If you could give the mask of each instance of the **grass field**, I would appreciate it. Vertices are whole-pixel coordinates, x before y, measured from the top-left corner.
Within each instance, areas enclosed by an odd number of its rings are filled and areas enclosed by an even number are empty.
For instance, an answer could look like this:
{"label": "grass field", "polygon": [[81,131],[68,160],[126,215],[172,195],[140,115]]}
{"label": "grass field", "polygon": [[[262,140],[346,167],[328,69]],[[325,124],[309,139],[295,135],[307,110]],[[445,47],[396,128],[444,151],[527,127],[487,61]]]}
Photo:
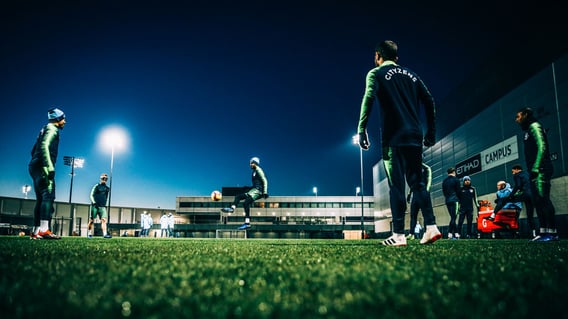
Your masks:
{"label": "grass field", "polygon": [[441,240],[432,245],[421,245],[412,240],[407,247],[382,247],[377,240],[268,240],[115,238],[111,239],[66,237],[58,241],[33,241],[25,237],[1,236],[0,241],[0,306],[2,318],[289,318],[543,318],[564,313],[568,289],[568,241],[534,244],[523,240]]}

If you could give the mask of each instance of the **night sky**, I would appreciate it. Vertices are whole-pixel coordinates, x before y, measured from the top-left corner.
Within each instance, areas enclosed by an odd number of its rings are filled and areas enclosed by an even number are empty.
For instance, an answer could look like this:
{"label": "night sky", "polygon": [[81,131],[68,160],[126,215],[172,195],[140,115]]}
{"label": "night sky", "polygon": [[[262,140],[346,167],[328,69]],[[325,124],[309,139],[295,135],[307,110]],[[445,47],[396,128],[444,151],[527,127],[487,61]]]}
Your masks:
{"label": "night sky", "polygon": [[[0,103],[4,119],[0,129],[0,196],[23,197],[21,187],[32,182],[27,171],[31,148],[40,129],[47,121],[47,110],[56,105],[67,114],[67,124],[62,133],[56,170],[57,200],[68,201],[70,188],[70,166],[64,166],[63,155],[85,158],[85,167],[76,169],[73,187],[73,202],[87,203],[90,190],[102,172],[110,172],[111,148],[100,146],[101,131],[110,126],[120,126],[129,134],[125,149],[116,149],[114,158],[112,204],[125,206],[175,208],[175,196],[202,196],[225,186],[250,185],[249,157],[258,156],[269,180],[269,193],[274,196],[313,196],[312,187],[318,187],[318,195],[353,195],[360,184],[359,147],[352,144],[351,137],[355,134],[366,74],[373,66],[374,45],[381,40],[391,39],[399,44],[399,63],[416,71],[426,83],[438,103],[438,112],[449,112],[441,102],[498,48],[505,48],[515,41],[549,28],[556,20],[549,15],[559,11],[549,8],[528,8],[518,2],[508,1],[497,6],[475,2],[471,5],[457,2],[398,1],[395,5],[378,1],[243,1],[190,1],[186,3],[166,1],[93,1],[43,2],[18,1],[18,4],[2,4],[0,8]],[[371,150],[364,152],[365,194],[372,195],[372,166],[380,159],[377,147],[378,115],[375,111],[369,127]]]}

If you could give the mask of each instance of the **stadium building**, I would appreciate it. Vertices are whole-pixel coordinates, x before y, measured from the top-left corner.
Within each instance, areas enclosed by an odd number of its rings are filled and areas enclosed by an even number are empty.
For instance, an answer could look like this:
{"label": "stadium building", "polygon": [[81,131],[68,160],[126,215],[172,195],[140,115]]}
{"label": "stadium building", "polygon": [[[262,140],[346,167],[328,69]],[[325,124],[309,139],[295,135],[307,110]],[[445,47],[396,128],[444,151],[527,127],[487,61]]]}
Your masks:
{"label": "stadium building", "polygon": [[220,201],[213,201],[208,197],[176,197],[176,213],[189,221],[184,225],[176,225],[176,229],[186,237],[224,237],[287,238],[352,238],[361,239],[365,234],[369,237],[375,227],[374,204],[374,196],[274,196],[254,202],[251,208],[251,223],[254,227],[246,232],[235,230],[244,222],[244,211],[240,204],[234,213],[221,213],[220,209],[231,205],[235,195],[243,191],[240,187],[225,187],[221,190],[224,198]]}

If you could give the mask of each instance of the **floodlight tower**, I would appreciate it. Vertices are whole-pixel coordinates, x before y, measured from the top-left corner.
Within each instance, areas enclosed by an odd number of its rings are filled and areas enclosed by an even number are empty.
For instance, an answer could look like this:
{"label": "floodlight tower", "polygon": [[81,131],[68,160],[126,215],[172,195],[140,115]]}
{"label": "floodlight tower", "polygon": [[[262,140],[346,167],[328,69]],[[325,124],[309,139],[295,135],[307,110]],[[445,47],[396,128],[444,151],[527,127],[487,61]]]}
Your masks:
{"label": "floodlight tower", "polygon": [[[364,186],[363,188],[364,182],[363,161],[363,150],[360,146],[359,148],[360,158],[360,180],[361,186],[360,185],[361,204],[361,239],[364,239],[364,231],[365,233],[364,226]],[[359,136],[360,135],[357,134],[353,135],[352,140],[354,145],[359,146]]]}

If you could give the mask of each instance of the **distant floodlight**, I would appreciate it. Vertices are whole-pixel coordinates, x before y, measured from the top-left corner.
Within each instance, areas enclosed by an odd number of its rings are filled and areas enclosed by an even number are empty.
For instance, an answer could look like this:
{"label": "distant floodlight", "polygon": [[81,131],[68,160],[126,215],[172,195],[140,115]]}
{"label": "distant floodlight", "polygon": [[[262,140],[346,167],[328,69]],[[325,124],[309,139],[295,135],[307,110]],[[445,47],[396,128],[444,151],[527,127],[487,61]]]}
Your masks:
{"label": "distant floodlight", "polygon": [[[357,147],[359,148],[360,160],[360,174],[361,186],[357,187],[356,194],[360,194],[361,196],[361,239],[364,239],[365,230],[364,227],[364,185],[363,158],[363,150],[361,147]],[[359,134],[356,134],[352,136],[352,140],[354,145],[359,145]]]}
{"label": "distant floodlight", "polygon": [[356,134],[352,136],[352,143],[355,145],[359,145],[359,136],[360,135]]}
{"label": "distant floodlight", "polygon": [[76,168],[83,168],[84,165],[84,161],[86,161],[82,158],[75,158],[73,165]]}
{"label": "distant floodlight", "polygon": [[31,190],[31,186],[27,184],[26,184],[22,186],[22,193],[25,195],[25,199],[28,199],[28,194]]}
{"label": "distant floodlight", "polygon": [[100,141],[99,139],[100,144],[103,148],[108,149],[115,151],[123,150],[127,148],[129,140],[128,139],[128,135],[122,127],[118,126],[111,126],[104,128],[100,136]]}

